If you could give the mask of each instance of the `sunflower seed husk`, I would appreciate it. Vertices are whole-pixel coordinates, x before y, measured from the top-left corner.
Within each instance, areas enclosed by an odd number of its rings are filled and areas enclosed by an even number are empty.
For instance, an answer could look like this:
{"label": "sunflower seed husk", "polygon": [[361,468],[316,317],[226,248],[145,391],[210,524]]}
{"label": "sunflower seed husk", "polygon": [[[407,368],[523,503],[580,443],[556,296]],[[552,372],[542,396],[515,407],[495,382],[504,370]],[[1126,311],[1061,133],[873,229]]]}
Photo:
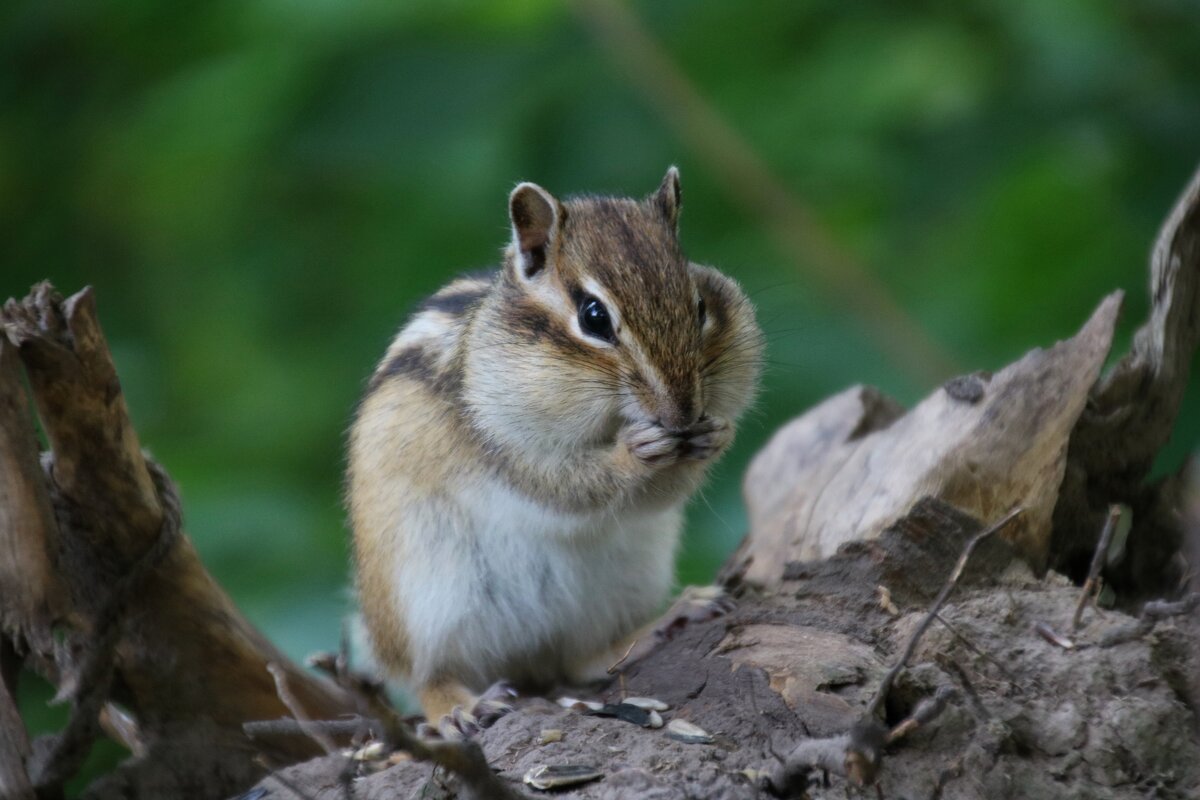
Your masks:
{"label": "sunflower seed husk", "polygon": [[657,711],[651,710],[648,712],[649,718],[646,728],[647,727],[654,729],[662,728],[664,723],[660,714]]}
{"label": "sunflower seed husk", "polygon": [[571,709],[579,707],[592,711],[600,710],[604,704],[596,701],[588,701],[565,696],[557,699],[557,704],[565,708]]}
{"label": "sunflower seed husk", "polygon": [[619,703],[615,704],[604,704],[601,708],[589,710],[585,714],[593,716],[612,717],[644,727],[651,727],[650,723],[651,719],[650,714],[655,713],[626,703]]}
{"label": "sunflower seed husk", "polygon": [[648,697],[630,697],[623,700],[622,702],[650,711],[665,711],[670,709],[669,704],[657,699]]}
{"label": "sunflower seed husk", "polygon": [[599,779],[603,777],[603,773],[595,767],[584,765],[542,765],[531,769],[525,774],[523,779],[525,783],[538,790],[547,790],[577,785]]}
{"label": "sunflower seed husk", "polygon": [[673,719],[667,725],[667,736],[680,742],[692,744],[712,744],[714,740],[713,736],[703,729],[691,723],[681,719]]}
{"label": "sunflower seed husk", "polygon": [[383,741],[372,742],[353,752],[352,757],[354,761],[376,761],[383,760],[388,754],[388,749]]}

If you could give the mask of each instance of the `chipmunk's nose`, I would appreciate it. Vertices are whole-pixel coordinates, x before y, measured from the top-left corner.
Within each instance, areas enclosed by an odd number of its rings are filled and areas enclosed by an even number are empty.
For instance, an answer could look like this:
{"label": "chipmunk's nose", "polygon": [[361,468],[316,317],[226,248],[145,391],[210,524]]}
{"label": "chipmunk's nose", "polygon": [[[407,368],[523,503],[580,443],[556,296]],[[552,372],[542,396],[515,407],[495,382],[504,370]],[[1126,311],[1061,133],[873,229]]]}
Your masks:
{"label": "chipmunk's nose", "polygon": [[700,419],[702,408],[697,385],[689,385],[685,384],[664,393],[659,402],[659,418],[662,425],[669,430],[676,431],[682,431],[690,428]]}

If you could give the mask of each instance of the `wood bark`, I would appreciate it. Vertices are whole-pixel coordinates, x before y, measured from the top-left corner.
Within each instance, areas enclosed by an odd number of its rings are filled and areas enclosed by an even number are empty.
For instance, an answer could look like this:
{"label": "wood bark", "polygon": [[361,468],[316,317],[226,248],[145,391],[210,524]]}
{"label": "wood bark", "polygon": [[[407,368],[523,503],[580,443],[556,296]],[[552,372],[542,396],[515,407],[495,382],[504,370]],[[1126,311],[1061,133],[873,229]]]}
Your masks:
{"label": "wood bark", "polygon": [[[187,536],[178,535],[132,589],[137,597],[119,607],[119,618],[111,618],[114,587],[122,587],[165,532],[163,485],[155,480],[131,423],[118,378],[96,316],[93,295],[88,288],[64,301],[45,283],[22,302],[9,301],[2,314],[8,341],[0,349],[0,378],[3,382],[0,433],[4,501],[0,506],[0,588],[5,626],[31,651],[32,660],[80,710],[84,698],[98,687],[79,684],[99,639],[114,638],[111,688],[101,700],[119,704],[137,724],[138,747],[147,755],[110,782],[137,789],[151,772],[155,787],[170,786],[172,772],[180,778],[178,788],[213,797],[230,792],[264,769],[254,760],[259,751],[285,761],[317,752],[304,738],[250,743],[241,730],[242,721],[289,715],[266,666],[276,663],[286,672],[291,689],[310,715],[323,718],[357,710],[353,700],[339,689],[292,664],[246,621],[204,568]],[[39,464],[30,414],[24,400],[13,352],[19,352],[49,445],[45,472]],[[201,757],[178,744],[190,738],[207,743]],[[65,626],[67,646],[50,644],[53,626]],[[44,776],[52,785],[62,780],[52,770]],[[32,760],[33,772],[51,767]]]}

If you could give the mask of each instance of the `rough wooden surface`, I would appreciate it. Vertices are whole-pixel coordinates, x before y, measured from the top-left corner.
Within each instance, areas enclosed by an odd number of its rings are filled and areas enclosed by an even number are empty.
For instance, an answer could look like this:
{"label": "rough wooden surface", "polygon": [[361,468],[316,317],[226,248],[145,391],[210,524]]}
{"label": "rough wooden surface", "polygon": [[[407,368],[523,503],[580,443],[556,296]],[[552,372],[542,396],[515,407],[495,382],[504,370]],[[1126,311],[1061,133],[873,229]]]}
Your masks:
{"label": "rough wooden surface", "polygon": [[[477,736],[500,779],[517,788],[528,770],[547,764],[596,766],[602,779],[555,793],[554,797],[605,800],[624,798],[758,800],[773,797],[761,781],[798,742],[842,734],[872,700],[879,683],[949,573],[965,539],[981,528],[979,523],[929,498],[877,539],[848,547],[827,560],[791,564],[777,591],[765,595],[731,577],[731,588],[740,593],[739,607],[726,616],[690,627],[602,691],[563,690],[573,696],[612,702],[631,696],[654,697],[671,705],[662,718],[692,722],[712,735],[712,744],[686,744],[668,737],[668,728],[652,729],[555,705],[542,697],[518,700],[518,709]],[[908,716],[920,702],[951,686],[959,698],[928,728],[889,748],[879,774],[882,797],[960,800],[987,798],[1133,800],[1151,796],[1184,799],[1200,791],[1200,751],[1195,710],[1181,703],[1175,689],[1183,681],[1195,636],[1174,625],[1117,648],[1098,648],[1095,643],[1132,619],[1118,611],[1088,620],[1073,650],[1061,650],[1038,637],[1031,628],[1036,621],[1068,629],[1078,589],[1057,575],[1038,580],[1004,542],[994,541],[963,579],[890,693],[885,716],[889,724]],[[303,787],[314,800],[344,799],[335,777],[350,769],[356,800],[454,796],[455,778],[410,761],[372,766],[337,754],[283,771],[257,785],[275,797],[289,797],[287,785]],[[862,796],[840,777],[823,787],[819,776],[803,796],[823,800]],[[878,601],[880,585],[890,590],[891,608]]]}
{"label": "rough wooden surface", "polygon": [[[355,703],[339,689],[292,664],[241,616],[230,599],[205,571],[191,543],[181,534],[135,588],[136,600],[122,606],[119,620],[104,618],[113,612],[110,597],[164,534],[164,510],[157,482],[140,448],[88,289],[64,301],[43,284],[22,302],[9,301],[1,317],[7,337],[19,351],[50,446],[49,483],[38,466],[31,419],[18,395],[7,389],[0,410],[0,456],[6,460],[0,490],[26,499],[0,508],[0,587],[4,592],[3,614],[34,639],[48,640],[50,616],[67,618],[69,646],[39,653],[61,693],[77,702],[96,687],[86,685],[88,654],[118,625],[111,699],[121,704],[135,720],[146,757],[109,783],[121,792],[147,795],[141,777],[155,773],[156,791],[166,791],[174,779],[193,792],[211,782],[207,797],[236,786],[263,769],[255,760],[260,750],[284,760],[315,753],[314,744],[304,739],[249,742],[240,730],[243,720],[288,715],[266,666],[273,662],[285,671],[292,693],[312,717],[328,717],[355,710]],[[47,488],[54,497],[57,525],[42,530],[21,521],[47,512]],[[11,344],[0,350],[5,387],[16,386]],[[195,731],[204,731],[203,758],[179,746]],[[67,606],[64,614],[51,615],[42,609],[49,595]]]}
{"label": "rough wooden surface", "polygon": [[35,644],[44,649],[49,647],[48,631],[64,615],[65,595],[50,555],[57,547],[57,533],[49,497],[43,484],[37,443],[32,426],[32,412],[21,381],[21,368],[15,346],[0,337],[0,593],[5,599],[0,608],[0,633],[10,634],[12,638],[39,637]]}
{"label": "rough wooden surface", "polygon": [[[980,519],[992,519],[1019,505],[1026,511],[1010,536],[1038,566],[1045,562],[1050,536],[1050,523],[1065,465],[1068,440],[1109,349],[1121,299],[1119,292],[1105,299],[1077,335],[1046,350],[1036,350],[993,375],[978,373],[950,381],[904,415],[874,390],[857,387],[832,398],[781,429],[753,461],[743,483],[751,530],[735,557],[749,582],[768,589],[779,585],[786,562],[826,558],[848,542],[874,538],[907,514],[922,496],[937,497]],[[793,480],[781,486],[776,477],[783,471]]]}
{"label": "rough wooden surface", "polygon": [[[1054,518],[1056,565],[1075,574],[1085,570],[1103,520],[1107,504],[1118,500],[1134,506],[1134,526],[1129,538],[1130,558],[1118,580],[1123,589],[1155,592],[1181,578],[1186,569],[1170,562],[1180,543],[1178,526],[1158,524],[1159,488],[1145,483],[1156,456],[1169,438],[1180,409],[1200,335],[1200,169],[1192,177],[1160,231],[1150,256],[1150,307],[1148,320],[1136,331],[1130,351],[1100,379],[1089,395],[1088,403],[1072,435],[1060,507]],[[1164,485],[1162,491],[1173,491],[1175,487]]]}

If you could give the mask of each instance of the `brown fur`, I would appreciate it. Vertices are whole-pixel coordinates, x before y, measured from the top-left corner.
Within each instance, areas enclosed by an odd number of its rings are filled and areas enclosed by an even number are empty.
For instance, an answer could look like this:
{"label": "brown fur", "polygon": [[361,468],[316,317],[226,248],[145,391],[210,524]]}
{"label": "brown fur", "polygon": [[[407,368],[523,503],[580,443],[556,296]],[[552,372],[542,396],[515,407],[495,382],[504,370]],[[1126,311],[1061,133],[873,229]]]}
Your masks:
{"label": "brown fur", "polygon": [[[731,423],[746,405],[757,379],[761,341],[751,307],[735,283],[712,269],[687,262],[677,238],[679,196],[677,176],[672,169],[657,193],[644,200],[578,196],[561,202],[529,183],[517,188],[509,203],[515,238],[498,273],[455,280],[425,302],[395,340],[373,375],[351,432],[348,495],[363,615],[380,661],[398,676],[411,673],[416,656],[405,622],[408,610],[397,607],[395,564],[411,563],[412,544],[440,534],[435,530],[401,530],[401,510],[496,479],[548,511],[587,514],[600,510],[612,515],[678,507],[699,484],[712,457],[651,462],[636,454],[627,437],[635,421],[652,432],[651,445],[678,440],[681,448],[709,412]],[[431,720],[468,701],[469,666],[444,660],[416,691]],[[575,319],[590,284],[599,287],[620,323],[616,343],[597,342],[581,331]],[[603,634],[590,653],[558,653],[551,642],[530,643],[521,663],[581,664],[608,656],[613,643],[633,630],[632,623],[615,635]],[[727,445],[733,430],[726,424],[712,446],[714,455]],[[708,310],[705,326],[697,304],[702,298]]]}

